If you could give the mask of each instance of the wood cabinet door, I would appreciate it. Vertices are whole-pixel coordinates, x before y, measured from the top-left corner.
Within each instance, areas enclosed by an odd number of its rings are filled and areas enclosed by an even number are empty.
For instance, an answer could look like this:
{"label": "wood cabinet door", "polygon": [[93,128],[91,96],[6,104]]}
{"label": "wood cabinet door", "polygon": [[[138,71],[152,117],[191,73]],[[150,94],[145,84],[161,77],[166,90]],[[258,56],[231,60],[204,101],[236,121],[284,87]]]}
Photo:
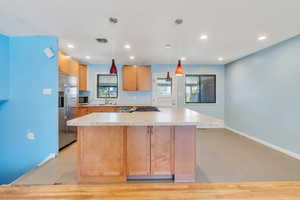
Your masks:
{"label": "wood cabinet door", "polygon": [[140,126],[129,126],[131,127],[127,127],[127,175],[130,176],[146,176],[150,175],[150,134],[149,129],[148,127]]}
{"label": "wood cabinet door", "polygon": [[68,74],[69,68],[69,58],[66,54],[61,51],[59,51],[58,54],[58,60],[59,72],[61,72],[67,74]]}
{"label": "wood cabinet door", "polygon": [[165,126],[156,126],[152,128],[151,139],[151,175],[169,175],[173,174],[174,170],[174,138],[173,127]]}
{"label": "wood cabinet door", "polygon": [[151,90],[152,81],[151,68],[150,66],[138,66],[137,69],[137,90],[140,91],[147,91]]}
{"label": "wood cabinet door", "polygon": [[79,63],[77,61],[70,59],[69,60],[69,74],[78,78],[79,76]]}
{"label": "wood cabinet door", "polygon": [[79,107],[78,109],[77,107],[77,117],[79,117],[89,114],[88,109],[88,108]]}
{"label": "wood cabinet door", "polygon": [[79,90],[82,91],[87,90],[87,66],[85,65],[79,65]]}
{"label": "wood cabinet door", "polygon": [[78,161],[79,167],[78,172],[79,182],[107,182],[126,181],[126,135],[124,127],[120,126],[110,126],[108,127],[80,127],[79,130],[78,140],[79,142],[78,146],[79,150],[79,157]]}
{"label": "wood cabinet door", "polygon": [[79,73],[79,63],[76,61],[71,59],[68,55],[61,51],[59,51],[58,58],[59,72],[60,72],[77,77],[78,79]]}
{"label": "wood cabinet door", "polygon": [[137,73],[136,75],[137,66],[123,66],[122,73],[123,71],[123,90],[130,91],[136,91],[137,89]]}

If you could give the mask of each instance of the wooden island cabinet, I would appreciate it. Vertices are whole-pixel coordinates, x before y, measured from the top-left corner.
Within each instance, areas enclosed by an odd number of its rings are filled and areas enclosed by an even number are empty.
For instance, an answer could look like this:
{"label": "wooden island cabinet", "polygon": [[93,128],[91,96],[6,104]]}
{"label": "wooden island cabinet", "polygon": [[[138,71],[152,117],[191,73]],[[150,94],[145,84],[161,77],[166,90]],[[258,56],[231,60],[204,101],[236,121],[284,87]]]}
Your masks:
{"label": "wooden island cabinet", "polygon": [[172,179],[176,182],[194,182],[196,179],[196,171],[197,167],[196,156],[197,149],[196,130],[196,126],[205,127],[215,126],[217,127],[222,125],[222,121],[196,112],[188,109],[160,108],[160,112],[135,112],[131,113],[103,112],[95,112],[82,117],[71,120],[66,123],[70,126],[78,126],[78,171],[77,178],[79,183],[97,183],[124,182],[130,179]]}
{"label": "wooden island cabinet", "polygon": [[[182,129],[173,126],[106,126],[104,127],[79,127],[78,135],[79,147],[79,154],[78,161],[79,165],[78,172],[78,179],[80,183],[100,182],[123,182],[129,179],[170,179],[175,175],[174,180],[177,182],[194,182],[196,173],[196,159],[194,151],[196,145],[193,140],[196,133],[196,128],[191,128],[192,133],[185,137],[186,143],[182,144],[178,142],[178,146],[175,145],[175,135],[182,134]],[[175,157],[175,153],[178,149],[189,153],[189,155]]]}

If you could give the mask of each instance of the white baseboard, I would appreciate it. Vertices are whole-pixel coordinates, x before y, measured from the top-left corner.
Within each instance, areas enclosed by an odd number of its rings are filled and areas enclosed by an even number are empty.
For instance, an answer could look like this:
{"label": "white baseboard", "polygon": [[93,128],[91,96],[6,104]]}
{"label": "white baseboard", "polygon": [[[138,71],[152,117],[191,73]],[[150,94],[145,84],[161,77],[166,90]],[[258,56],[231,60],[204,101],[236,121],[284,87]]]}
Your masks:
{"label": "white baseboard", "polygon": [[41,162],[36,166],[40,166],[44,164],[50,160],[56,157],[56,154],[55,153],[51,153],[47,156],[49,157],[47,157]]}
{"label": "white baseboard", "polygon": [[224,120],[218,120],[220,121],[216,123],[212,123],[208,125],[204,126],[202,125],[198,125],[197,128],[211,129],[209,128],[213,129],[220,128],[224,128]]}
{"label": "white baseboard", "polygon": [[266,146],[274,150],[278,151],[287,155],[296,159],[300,160],[300,155],[298,154],[283,148],[270,143],[265,141],[249,135],[240,131],[233,129],[225,125],[225,129],[227,129],[231,131],[247,138],[261,144]]}
{"label": "white baseboard", "polygon": [[44,164],[50,160],[56,157],[58,155],[55,153],[50,153],[44,160],[37,165],[38,166],[31,169],[31,170],[22,175],[12,182],[6,185],[12,185],[23,178],[24,177],[28,174],[30,173],[38,167],[42,166]]}

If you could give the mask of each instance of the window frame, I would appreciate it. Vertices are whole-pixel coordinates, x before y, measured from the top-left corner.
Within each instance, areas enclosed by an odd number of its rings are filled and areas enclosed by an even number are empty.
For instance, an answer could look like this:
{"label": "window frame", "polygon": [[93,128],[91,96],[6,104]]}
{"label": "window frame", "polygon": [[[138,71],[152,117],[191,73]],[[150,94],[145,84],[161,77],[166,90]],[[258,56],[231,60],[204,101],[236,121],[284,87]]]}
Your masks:
{"label": "window frame", "polygon": [[96,86],[95,99],[101,100],[99,99],[105,99],[118,100],[119,96],[119,78],[118,74],[116,74],[117,78],[117,96],[115,97],[98,97],[98,76],[101,75],[99,76],[104,75],[112,75],[108,73],[96,73],[95,78],[95,88]]}
{"label": "window frame", "polygon": [[[216,86],[217,82],[217,74],[203,73],[188,73],[190,74],[185,74],[184,83],[184,95],[185,93],[184,99],[184,103],[187,104],[216,104],[217,102],[217,84]],[[186,81],[186,77],[188,76],[200,76],[198,77],[205,76],[213,76],[214,78],[214,97],[215,97],[214,101],[210,102],[187,102],[186,99],[187,94],[186,93],[186,88],[187,86]],[[201,79],[199,79],[199,85],[198,85],[200,88],[201,84]]]}

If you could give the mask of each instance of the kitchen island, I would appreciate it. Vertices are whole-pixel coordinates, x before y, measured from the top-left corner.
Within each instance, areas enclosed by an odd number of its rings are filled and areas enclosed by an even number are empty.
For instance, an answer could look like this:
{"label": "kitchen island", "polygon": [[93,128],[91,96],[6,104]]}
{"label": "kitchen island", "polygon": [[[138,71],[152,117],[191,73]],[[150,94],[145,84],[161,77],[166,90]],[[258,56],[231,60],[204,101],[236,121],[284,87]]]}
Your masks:
{"label": "kitchen island", "polygon": [[222,121],[215,118],[204,115],[188,109],[159,108],[161,112],[143,112],[121,113],[94,113],[68,121],[68,126],[78,126],[78,170],[77,177],[79,183],[97,183],[124,182],[130,179],[172,179],[176,182],[194,182],[196,177],[197,164],[196,157],[197,148],[196,139],[196,127],[222,127]]}

